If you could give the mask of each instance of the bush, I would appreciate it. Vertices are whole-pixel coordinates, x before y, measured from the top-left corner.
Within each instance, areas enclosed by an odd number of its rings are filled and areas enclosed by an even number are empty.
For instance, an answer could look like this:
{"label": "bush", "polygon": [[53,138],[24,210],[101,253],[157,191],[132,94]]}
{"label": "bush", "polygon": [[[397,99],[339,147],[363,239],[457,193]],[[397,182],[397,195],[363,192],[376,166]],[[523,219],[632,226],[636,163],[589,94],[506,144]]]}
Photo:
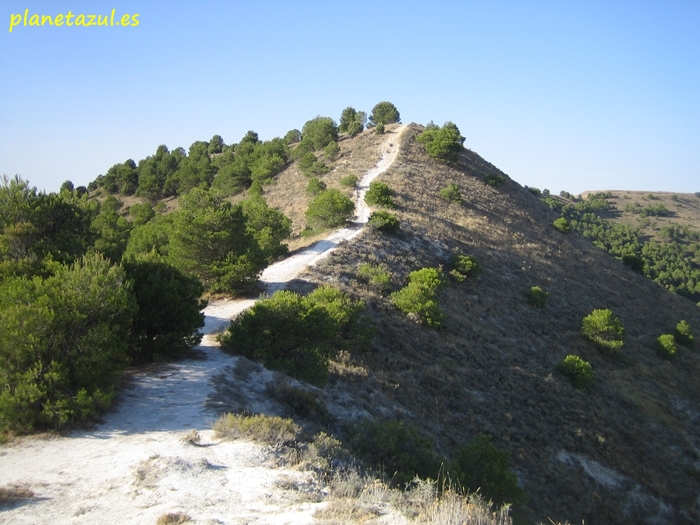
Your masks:
{"label": "bush", "polygon": [[326,190],[327,188],[326,184],[322,181],[315,177],[312,177],[309,181],[307,185],[306,190],[307,195],[311,196],[315,196],[322,192]]}
{"label": "bush", "polygon": [[468,275],[477,275],[480,271],[480,266],[477,259],[474,256],[455,253],[450,256],[449,265],[451,269],[449,274],[459,282],[463,282]]}
{"label": "bush", "polygon": [[689,324],[685,320],[681,320],[676,326],[674,332],[675,341],[680,344],[688,346],[693,343],[694,338],[690,330]]}
{"label": "bush", "polygon": [[363,131],[365,122],[367,117],[365,113],[361,111],[359,112],[351,107],[347,107],[342,112],[339,125],[339,131],[342,133],[347,133],[351,138]]}
{"label": "bush", "polygon": [[329,189],[321,192],[311,201],[305,214],[306,220],[312,228],[330,228],[342,226],[353,217],[355,208],[354,203],[337,189]]}
{"label": "bush", "polygon": [[484,182],[488,185],[496,187],[505,181],[505,177],[501,175],[492,173],[492,174],[487,175],[484,180]]}
{"label": "bush", "polygon": [[526,293],[527,301],[534,306],[541,307],[545,306],[549,293],[545,291],[539,286],[532,286]]}
{"label": "bush", "polygon": [[354,301],[346,294],[334,288],[320,286],[305,298],[289,291],[279,291],[268,299],[261,300],[233,320],[227,331],[220,339],[223,351],[243,355],[251,359],[262,361],[269,368],[281,370],[292,376],[320,386],[327,381],[329,359],[335,355],[341,345],[346,345],[360,340],[360,314],[365,305],[360,301]]}
{"label": "bush", "polygon": [[324,149],[324,158],[331,161],[335,161],[339,155],[340,149],[338,143],[335,141],[331,141],[333,142],[328,143]]}
{"label": "bush", "polygon": [[392,481],[394,485],[401,486],[411,481],[417,476],[425,478],[429,477],[434,479],[438,476],[442,461],[434,452],[431,442],[420,434],[416,428],[396,420],[365,420],[349,429],[350,439],[350,444],[356,456],[368,464],[384,472]]}
{"label": "bush", "polygon": [[424,268],[410,273],[407,286],[390,295],[391,302],[401,311],[406,314],[415,316],[420,323],[432,327],[439,327],[444,316],[437,302],[437,294],[445,285],[445,280],[441,270],[436,268]]}
{"label": "bush", "polygon": [[449,184],[449,185],[441,189],[439,193],[441,197],[453,202],[458,203],[462,203],[462,198],[461,193],[458,186],[454,184]]}
{"label": "bush", "polygon": [[524,498],[523,490],[518,486],[516,474],[510,470],[508,451],[499,450],[492,444],[490,435],[479,435],[472,442],[461,447],[458,451],[451,466],[452,470],[451,474],[459,486],[470,492],[480,491],[485,498],[492,501],[499,506],[505,503],[519,504]]}
{"label": "bush", "polygon": [[350,174],[345,177],[342,178],[340,182],[341,185],[347,187],[355,187],[360,179],[355,175],[354,174]]}
{"label": "bush", "polygon": [[378,211],[372,213],[369,217],[368,222],[368,226],[383,233],[392,234],[399,230],[400,222],[396,216],[386,211]]}
{"label": "bush", "polygon": [[663,334],[657,338],[657,350],[660,356],[665,359],[670,359],[675,358],[677,351],[675,340],[673,335],[669,334]]}
{"label": "bush", "polygon": [[382,265],[376,265],[366,262],[368,263],[362,263],[359,267],[358,275],[365,280],[372,286],[381,291],[387,291],[391,285],[391,275],[388,269]]}
{"label": "bush", "polygon": [[275,416],[259,415],[248,416],[237,414],[227,413],[219,418],[212,426],[216,437],[227,440],[242,439],[247,439],[275,446],[281,446],[293,442],[300,433],[300,427],[292,420]]}
{"label": "bush", "polygon": [[597,309],[583,319],[582,324],[582,334],[601,347],[613,350],[618,350],[622,348],[624,344],[623,340],[624,328],[619,318],[615,317],[610,309]]}
{"label": "bush", "polygon": [[383,122],[379,122],[375,128],[375,134],[380,135],[384,134],[385,132],[385,126]]}
{"label": "bush", "polygon": [[370,183],[369,188],[365,196],[365,201],[368,205],[375,206],[381,206],[391,208],[395,207],[392,197],[393,192],[392,191],[387,184],[379,181],[374,181]]}
{"label": "bush", "polygon": [[594,379],[594,375],[590,364],[576,355],[569,355],[558,364],[557,369],[560,373],[569,379],[574,387],[582,389],[590,387],[592,384]]}
{"label": "bush", "polygon": [[570,231],[571,227],[569,222],[565,217],[560,217],[553,221],[553,225],[555,228],[563,233],[567,233]]}
{"label": "bush", "polygon": [[423,143],[429,156],[443,162],[452,163],[456,162],[460,153],[463,149],[463,145],[465,138],[460,134],[459,130],[455,124],[447,121],[441,129],[436,126],[427,126],[425,130],[415,138],[418,142]]}
{"label": "bush", "polygon": [[288,380],[284,379],[281,381],[277,381],[268,385],[268,391],[274,399],[285,405],[291,412],[295,416],[311,421],[328,424],[332,418],[324,401],[319,398],[318,394],[310,390],[293,386]]}

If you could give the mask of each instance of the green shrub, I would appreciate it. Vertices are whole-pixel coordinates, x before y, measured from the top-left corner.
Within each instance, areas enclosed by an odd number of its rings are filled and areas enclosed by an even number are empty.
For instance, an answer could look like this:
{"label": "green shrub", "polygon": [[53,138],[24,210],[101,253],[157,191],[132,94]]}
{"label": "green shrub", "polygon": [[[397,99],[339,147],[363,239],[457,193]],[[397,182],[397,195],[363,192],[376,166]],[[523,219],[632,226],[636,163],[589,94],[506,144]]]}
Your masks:
{"label": "green shrub", "polygon": [[526,293],[527,301],[534,306],[541,307],[545,306],[549,293],[545,291],[539,286],[532,286]]}
{"label": "green shrub", "polygon": [[322,181],[315,177],[312,177],[309,181],[307,185],[306,190],[307,195],[314,196],[318,195],[318,194],[327,189],[326,184]]}
{"label": "green shrub", "polygon": [[385,132],[385,126],[383,122],[380,122],[376,125],[375,130],[375,134],[380,135],[384,134]]}
{"label": "green shrub", "polygon": [[342,226],[354,216],[355,205],[351,200],[336,189],[330,189],[321,192],[310,202],[305,215],[307,221],[312,228],[330,228]]}
{"label": "green shrub", "polygon": [[451,122],[446,122],[442,128],[432,125],[427,126],[425,130],[415,138],[418,142],[423,143],[429,156],[443,162],[454,163],[458,160],[459,153],[463,150],[463,145],[465,138],[461,135],[457,126]]}
{"label": "green shrub", "polygon": [[428,439],[421,435],[416,428],[396,420],[365,420],[349,429],[351,447],[356,455],[367,464],[384,472],[392,481],[393,485],[402,486],[411,481],[417,476],[434,479],[438,476],[442,463],[441,459],[434,453],[432,444]]}
{"label": "green shrub", "polygon": [[507,503],[517,504],[523,500],[524,493],[517,483],[517,476],[510,468],[508,452],[495,447],[489,435],[479,435],[471,442],[461,447],[458,451],[451,465],[451,475],[457,484],[467,491],[472,492],[479,490],[487,500],[491,500],[498,506]]}
{"label": "green shrub", "polygon": [[601,347],[614,350],[622,349],[623,343],[624,328],[619,318],[615,317],[610,309],[597,309],[583,319],[582,324],[582,334]]}
{"label": "green shrub", "polygon": [[360,324],[360,314],[365,305],[360,301],[354,301],[346,294],[334,288],[323,286],[304,297],[290,291],[279,291],[268,299],[261,300],[233,320],[228,329],[220,338],[223,351],[243,355],[251,359],[262,361],[269,368],[281,370],[292,376],[321,386],[327,380],[329,359],[335,355],[342,345],[346,346],[350,343],[361,340],[360,331],[364,331]]}
{"label": "green shrub", "polygon": [[487,175],[484,180],[484,182],[488,185],[496,187],[505,181],[505,176],[497,174],[492,173],[492,174]]}
{"label": "green shrub", "polygon": [[341,185],[347,187],[355,187],[360,179],[356,176],[358,175],[350,174],[345,177],[342,178],[340,182]]}
{"label": "green shrub", "polygon": [[327,424],[332,420],[331,416],[324,401],[313,391],[291,385],[288,380],[281,380],[269,385],[267,390],[273,398],[286,406],[294,416],[311,421]]}
{"label": "green shrub", "polygon": [[590,364],[576,355],[569,355],[557,365],[557,369],[560,373],[569,379],[575,388],[587,388],[591,386],[594,379],[594,375]]}
{"label": "green shrub", "polygon": [[368,226],[383,233],[392,234],[399,230],[400,222],[396,216],[386,211],[375,211],[369,217],[368,222]]}
{"label": "green shrub", "polygon": [[324,151],[324,157],[331,161],[335,161],[339,155],[340,149],[338,144],[336,141],[332,141],[325,146]]}
{"label": "green shrub", "polygon": [[665,359],[670,359],[675,358],[677,351],[675,340],[673,335],[669,334],[663,334],[657,338],[657,350],[660,356]]}
{"label": "green shrub", "polygon": [[298,166],[302,171],[306,172],[318,160],[315,154],[311,151],[309,151],[300,158],[298,162]]}
{"label": "green shrub", "polygon": [[445,279],[440,269],[432,268],[424,268],[410,273],[408,283],[405,287],[390,295],[390,301],[401,311],[406,314],[415,316],[420,323],[432,327],[438,327],[442,322],[444,315],[437,302],[437,294],[445,285]]}
{"label": "green shrub", "polygon": [[571,227],[569,222],[565,217],[560,217],[553,221],[553,225],[555,228],[563,233],[567,233],[570,231]]}
{"label": "green shrub", "polygon": [[381,291],[387,291],[391,285],[391,275],[388,269],[382,265],[377,265],[366,262],[361,264],[358,272],[359,276],[368,282],[373,287]]}
{"label": "green shrub", "polygon": [[300,427],[291,419],[285,419],[277,416],[257,415],[248,416],[237,414],[227,413],[219,418],[212,426],[216,437],[227,440],[248,439],[276,446],[280,446],[294,441],[300,433]]}
{"label": "green shrub", "polygon": [[690,330],[689,324],[685,320],[681,320],[676,326],[674,332],[674,336],[677,343],[688,346],[692,344],[694,338]]}
{"label": "green shrub", "polygon": [[450,268],[450,275],[456,280],[460,282],[464,281],[468,275],[473,275],[471,276],[477,275],[480,271],[480,266],[476,258],[471,255],[465,255],[457,253],[453,253],[450,258],[449,264]]}
{"label": "green shrub", "polygon": [[369,205],[393,208],[394,204],[392,197],[392,191],[387,184],[379,181],[374,181],[370,183],[369,188],[365,196],[365,202]]}
{"label": "green shrub", "polygon": [[439,193],[441,197],[453,202],[458,203],[462,203],[462,198],[461,193],[458,186],[454,184],[449,184],[449,185],[441,189]]}

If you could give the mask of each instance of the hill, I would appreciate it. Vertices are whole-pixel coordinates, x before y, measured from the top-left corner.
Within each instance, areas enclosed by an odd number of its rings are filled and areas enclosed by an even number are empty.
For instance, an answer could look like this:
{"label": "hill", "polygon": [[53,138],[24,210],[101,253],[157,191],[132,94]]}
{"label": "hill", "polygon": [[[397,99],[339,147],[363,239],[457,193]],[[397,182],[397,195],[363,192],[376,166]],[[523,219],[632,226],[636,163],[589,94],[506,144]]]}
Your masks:
{"label": "hill", "polygon": [[[661,360],[657,352],[657,338],[685,318],[692,327],[700,327],[700,311],[693,303],[646,279],[576,234],[564,235],[551,225],[558,216],[533,195],[470,150],[460,154],[458,165],[448,166],[430,159],[416,139],[422,128],[413,125],[403,136],[398,160],[382,178],[395,193],[396,213],[401,220],[401,231],[393,237],[370,231],[343,245],[305,276],[310,283],[332,283],[364,299],[378,330],[369,353],[351,355],[354,362],[367,370],[367,379],[359,382],[339,374],[327,395],[329,400],[352,392],[352,403],[373,416],[400,418],[421,429],[448,458],[459,446],[481,432],[490,434],[497,445],[509,451],[520,481],[528,495],[526,514],[538,520],[554,519],[593,523],[695,523],[699,518],[696,498],[698,487],[698,375],[700,360],[696,350],[680,347],[676,361]],[[423,328],[392,307],[386,296],[369,288],[357,269],[364,262],[384,265],[391,270],[393,290],[404,284],[410,271],[423,267],[447,266],[451,251],[475,255],[483,269],[478,277],[448,287],[438,298],[445,315],[440,331]],[[625,326],[625,346],[620,358],[602,352],[580,335],[582,319],[594,309],[611,308]],[[567,354],[577,354],[592,364],[596,383],[590,391],[577,390],[554,369]],[[546,306],[540,310],[527,303],[524,293],[537,284],[550,293]],[[449,184],[457,184],[464,202],[450,204],[438,191]],[[502,175],[503,182],[495,186],[485,183],[490,174]]]}

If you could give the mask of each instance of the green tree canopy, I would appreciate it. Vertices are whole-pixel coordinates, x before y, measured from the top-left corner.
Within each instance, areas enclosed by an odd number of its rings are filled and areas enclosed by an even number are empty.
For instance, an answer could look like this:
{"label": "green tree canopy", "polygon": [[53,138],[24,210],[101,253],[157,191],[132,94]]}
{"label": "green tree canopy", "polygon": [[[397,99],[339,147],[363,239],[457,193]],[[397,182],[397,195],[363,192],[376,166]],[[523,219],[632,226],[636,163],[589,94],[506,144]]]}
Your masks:
{"label": "green tree canopy", "polygon": [[330,189],[321,192],[311,201],[305,214],[306,220],[312,228],[330,228],[342,226],[354,215],[355,204],[341,192],[336,189]]}
{"label": "green tree canopy", "polygon": [[349,136],[353,137],[363,131],[367,117],[364,112],[355,110],[353,107],[347,107],[342,112],[339,125],[339,131],[342,133],[347,133]]}
{"label": "green tree canopy", "polygon": [[307,142],[311,144],[314,150],[321,150],[332,141],[338,142],[338,128],[333,118],[317,116],[317,117],[306,122],[302,129],[303,142]]}
{"label": "green tree canopy", "polygon": [[196,188],[180,198],[180,208],[174,214],[174,227],[170,242],[169,255],[170,262],[183,271],[200,279],[210,291],[228,293],[235,295],[254,290],[257,282],[257,277],[265,266],[265,254],[259,247],[253,235],[247,227],[243,206],[239,204],[235,205],[225,199],[223,194],[214,190],[208,191],[200,188]]}
{"label": "green tree canopy", "polygon": [[465,138],[460,134],[459,130],[455,124],[451,122],[446,122],[442,128],[434,127],[426,127],[425,131],[418,135],[416,140],[424,144],[429,155],[434,158],[441,161],[451,163],[457,161],[459,153],[463,150],[463,145]]}
{"label": "green tree canopy", "polygon": [[398,123],[401,121],[398,109],[391,102],[383,101],[375,105],[369,117],[370,123],[375,126],[381,123],[385,125],[393,123]]}

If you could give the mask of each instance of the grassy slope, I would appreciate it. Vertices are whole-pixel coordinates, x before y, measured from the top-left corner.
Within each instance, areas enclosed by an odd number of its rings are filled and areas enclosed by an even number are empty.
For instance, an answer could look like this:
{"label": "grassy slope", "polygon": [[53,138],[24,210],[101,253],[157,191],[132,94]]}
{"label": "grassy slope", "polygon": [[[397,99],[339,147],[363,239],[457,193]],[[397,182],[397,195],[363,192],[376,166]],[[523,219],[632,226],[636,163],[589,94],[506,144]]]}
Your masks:
{"label": "grassy slope", "polygon": [[[700,331],[700,308],[633,272],[576,234],[563,235],[550,226],[556,215],[510,178],[496,189],[483,183],[484,175],[499,171],[470,150],[463,153],[458,168],[447,167],[428,158],[415,138],[419,130],[415,126],[404,134],[401,152],[393,167],[380,178],[394,188],[403,230],[396,238],[367,233],[344,245],[305,277],[312,282],[332,281],[364,299],[379,330],[370,353],[352,356],[369,370],[369,378],[358,381],[339,375],[328,389],[329,400],[340,397],[341,390],[353,392],[355,405],[371,414],[402,418],[420,427],[448,457],[461,444],[481,432],[492,434],[497,445],[510,450],[513,464],[529,496],[528,513],[537,520],[556,519],[592,523],[630,523],[659,513],[659,502],[674,506],[669,514],[660,513],[674,523],[691,523],[700,520],[696,498],[700,483],[691,473],[700,454],[698,371],[700,360],[697,350],[680,349],[676,362],[664,362],[656,356],[655,337],[672,329],[678,320],[686,318],[697,335]],[[395,289],[401,286],[410,270],[443,263],[450,249],[475,254],[484,268],[481,275],[462,284],[453,284],[440,296],[446,319],[442,331],[424,330],[393,309],[385,298],[371,291],[356,277],[359,262],[380,262],[392,268]],[[611,308],[626,326],[625,363],[605,355],[579,336],[581,319],[595,308]],[[578,354],[592,363],[597,379],[590,394],[576,390],[553,369],[569,352]],[[552,293],[546,308],[537,310],[524,301],[523,291],[536,284]],[[576,458],[594,461],[623,477],[591,478]],[[437,192],[449,183],[457,183],[465,200],[462,205],[448,204]]]}

